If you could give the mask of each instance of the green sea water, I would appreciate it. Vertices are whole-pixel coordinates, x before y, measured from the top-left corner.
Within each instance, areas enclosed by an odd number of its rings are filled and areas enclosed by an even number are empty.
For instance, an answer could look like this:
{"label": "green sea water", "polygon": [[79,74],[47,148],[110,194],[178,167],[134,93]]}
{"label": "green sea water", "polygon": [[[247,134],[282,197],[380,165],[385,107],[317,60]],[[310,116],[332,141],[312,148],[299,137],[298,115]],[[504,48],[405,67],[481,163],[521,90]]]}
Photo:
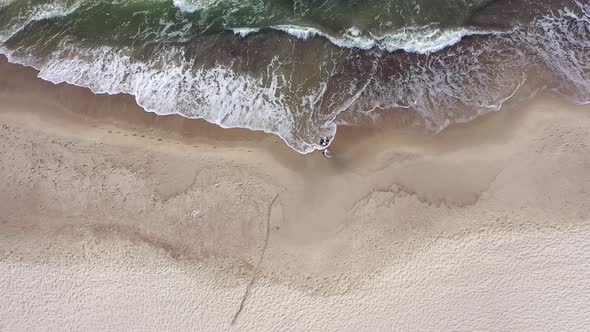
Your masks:
{"label": "green sea water", "polygon": [[[28,22],[42,25],[36,28],[55,28],[68,33],[73,37],[126,45],[130,43],[187,40],[199,35],[212,34],[235,29],[261,29],[277,27],[290,27],[296,33],[305,34],[306,29],[311,28],[334,38],[349,36],[379,37],[406,28],[418,28],[427,26],[454,29],[467,25],[473,13],[483,9],[492,0],[370,0],[366,1],[356,0],[214,0],[177,0],[173,1],[147,0],[106,1],[102,0],[37,0],[33,1],[15,0],[5,4],[0,14],[1,29],[6,34]],[[51,25],[30,22],[31,18],[41,21],[51,21]]]}

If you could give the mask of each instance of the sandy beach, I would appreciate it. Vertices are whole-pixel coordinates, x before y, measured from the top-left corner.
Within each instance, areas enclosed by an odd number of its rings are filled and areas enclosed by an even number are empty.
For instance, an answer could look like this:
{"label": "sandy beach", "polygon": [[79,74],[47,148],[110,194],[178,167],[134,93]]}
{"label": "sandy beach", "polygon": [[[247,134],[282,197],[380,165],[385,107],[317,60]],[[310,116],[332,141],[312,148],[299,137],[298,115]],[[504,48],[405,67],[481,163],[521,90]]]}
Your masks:
{"label": "sandy beach", "polygon": [[590,106],[574,106],[552,100],[538,100],[527,106],[489,114],[467,124],[455,125],[437,135],[408,127],[339,128],[332,160],[318,154],[298,155],[273,135],[236,129],[222,129],[203,121],[146,113],[128,96],[93,95],[88,90],[64,84],[56,85],[37,79],[35,70],[10,64],[0,59],[0,242],[0,331],[60,330],[335,331],[436,331],[513,330],[526,331],[585,330],[590,319]]}

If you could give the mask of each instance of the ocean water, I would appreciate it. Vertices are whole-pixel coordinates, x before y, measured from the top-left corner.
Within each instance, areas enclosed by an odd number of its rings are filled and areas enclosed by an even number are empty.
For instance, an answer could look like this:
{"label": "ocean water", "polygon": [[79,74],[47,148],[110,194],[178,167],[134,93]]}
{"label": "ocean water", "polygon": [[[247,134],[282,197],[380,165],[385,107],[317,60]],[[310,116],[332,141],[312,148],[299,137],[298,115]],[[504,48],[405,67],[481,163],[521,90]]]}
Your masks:
{"label": "ocean water", "polygon": [[336,134],[337,125],[374,122],[391,112],[408,113],[416,124],[438,132],[453,123],[469,121],[488,112],[498,110],[515,96],[523,97],[547,93],[557,95],[579,104],[590,102],[590,1],[575,0],[273,0],[0,0],[0,52],[12,61],[37,68],[42,78],[54,82],[65,82],[90,88],[95,93],[130,93],[146,111],[203,119],[227,128],[237,127],[263,131],[277,135],[297,152],[308,153],[318,149],[320,137]]}

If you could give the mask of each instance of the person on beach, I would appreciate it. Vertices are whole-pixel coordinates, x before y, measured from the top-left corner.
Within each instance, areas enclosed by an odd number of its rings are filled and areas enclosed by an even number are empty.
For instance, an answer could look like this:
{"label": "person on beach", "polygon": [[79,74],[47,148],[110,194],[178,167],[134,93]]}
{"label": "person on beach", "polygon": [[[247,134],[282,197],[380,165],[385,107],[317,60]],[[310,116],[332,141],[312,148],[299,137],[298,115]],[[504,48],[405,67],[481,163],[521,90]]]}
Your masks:
{"label": "person on beach", "polygon": [[331,141],[331,138],[329,137],[324,137],[320,139],[320,146],[325,147],[322,151],[322,154],[327,158],[331,158],[332,156],[332,155],[331,151],[327,148]]}

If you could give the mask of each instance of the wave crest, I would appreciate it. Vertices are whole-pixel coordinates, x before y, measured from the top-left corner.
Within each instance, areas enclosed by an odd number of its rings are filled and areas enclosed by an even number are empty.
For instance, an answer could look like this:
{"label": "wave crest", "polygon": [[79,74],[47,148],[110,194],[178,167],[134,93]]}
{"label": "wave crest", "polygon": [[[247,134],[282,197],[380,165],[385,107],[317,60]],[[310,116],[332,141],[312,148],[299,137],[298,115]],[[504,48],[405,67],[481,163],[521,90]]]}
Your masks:
{"label": "wave crest", "polygon": [[335,36],[324,32],[319,29],[311,27],[304,27],[289,25],[280,25],[271,27],[272,28],[281,31],[302,40],[307,40],[314,37],[324,37],[337,46],[345,48],[356,48],[366,50],[376,48],[390,52],[401,50],[414,53],[425,54],[436,52],[460,42],[464,37],[474,35],[482,35],[500,33],[495,31],[487,31],[470,28],[463,28],[445,29],[432,25],[420,27],[411,27],[402,29],[383,35],[364,34],[358,29],[353,27],[349,29],[343,34],[339,36]]}

